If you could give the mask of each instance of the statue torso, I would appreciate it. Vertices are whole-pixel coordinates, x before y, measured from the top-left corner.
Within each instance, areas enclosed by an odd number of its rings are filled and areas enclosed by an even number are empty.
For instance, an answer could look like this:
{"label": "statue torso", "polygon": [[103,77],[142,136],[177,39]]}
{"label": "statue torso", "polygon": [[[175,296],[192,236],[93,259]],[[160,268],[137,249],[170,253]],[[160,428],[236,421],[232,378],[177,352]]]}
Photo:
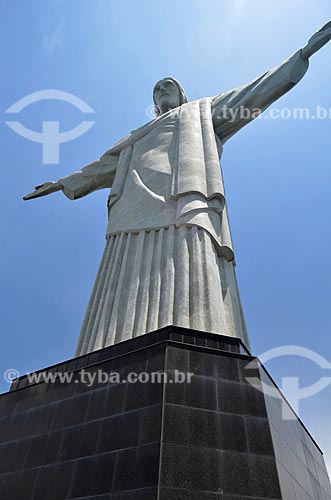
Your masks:
{"label": "statue torso", "polygon": [[173,170],[175,165],[177,149],[176,145],[178,113],[173,113],[138,141],[133,146],[131,160],[121,197],[111,208],[108,232],[115,232],[136,229],[147,229],[151,227],[161,227],[173,224],[176,217],[176,201],[170,198],[172,177]]}

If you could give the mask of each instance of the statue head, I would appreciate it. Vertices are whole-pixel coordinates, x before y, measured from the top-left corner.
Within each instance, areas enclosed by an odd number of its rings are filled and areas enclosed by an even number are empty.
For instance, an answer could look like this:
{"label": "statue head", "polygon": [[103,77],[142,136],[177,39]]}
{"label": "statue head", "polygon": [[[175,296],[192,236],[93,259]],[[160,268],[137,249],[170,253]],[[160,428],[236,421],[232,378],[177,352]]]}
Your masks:
{"label": "statue head", "polygon": [[156,114],[158,116],[187,102],[188,101],[183,88],[177,80],[171,77],[167,77],[157,82],[153,90],[153,98],[156,109]]}

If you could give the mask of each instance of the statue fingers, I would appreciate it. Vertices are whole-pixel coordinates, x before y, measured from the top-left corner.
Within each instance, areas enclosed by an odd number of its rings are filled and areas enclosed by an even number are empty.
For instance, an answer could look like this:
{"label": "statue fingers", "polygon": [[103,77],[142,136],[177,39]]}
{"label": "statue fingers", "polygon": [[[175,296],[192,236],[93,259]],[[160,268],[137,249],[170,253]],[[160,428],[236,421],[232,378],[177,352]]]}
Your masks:
{"label": "statue fingers", "polygon": [[50,182],[48,182],[35,186],[35,191],[24,196],[23,199],[24,200],[26,201],[27,200],[36,198],[45,195],[43,194],[47,194],[47,192],[49,189],[49,187],[54,183]]}
{"label": "statue fingers", "polygon": [[320,31],[323,31],[331,29],[331,20],[325,24],[321,29]]}
{"label": "statue fingers", "polygon": [[32,199],[36,197],[36,191],[33,192],[28,194],[24,196],[23,195],[23,200],[26,201]]}
{"label": "statue fingers", "polygon": [[37,190],[41,190],[40,189],[48,187],[53,184],[55,183],[52,181],[48,181],[46,182],[45,182],[34,187],[36,188],[33,189]]}

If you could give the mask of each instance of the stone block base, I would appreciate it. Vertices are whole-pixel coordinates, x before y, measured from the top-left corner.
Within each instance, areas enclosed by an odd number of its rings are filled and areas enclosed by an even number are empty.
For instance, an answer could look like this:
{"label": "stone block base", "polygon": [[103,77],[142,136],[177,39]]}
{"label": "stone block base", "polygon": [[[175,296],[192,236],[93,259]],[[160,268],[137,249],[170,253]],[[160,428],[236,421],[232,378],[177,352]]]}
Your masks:
{"label": "stone block base", "polygon": [[[254,360],[238,340],[222,336],[169,327],[161,330],[57,365],[36,374],[40,381],[22,377],[14,383],[10,392],[0,396],[0,500],[293,500],[331,500],[331,491],[322,453],[299,419],[282,420],[282,400],[268,397],[262,389],[262,383],[275,386],[263,367],[246,370],[247,363]],[[253,388],[246,380],[246,376],[259,378],[260,389]]]}

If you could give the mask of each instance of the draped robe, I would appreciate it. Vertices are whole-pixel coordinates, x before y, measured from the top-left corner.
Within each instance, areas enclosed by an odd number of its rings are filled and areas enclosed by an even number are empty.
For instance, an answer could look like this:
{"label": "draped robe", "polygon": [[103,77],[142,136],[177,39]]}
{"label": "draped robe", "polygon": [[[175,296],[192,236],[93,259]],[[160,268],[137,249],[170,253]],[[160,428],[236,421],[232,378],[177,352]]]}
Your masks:
{"label": "draped robe", "polygon": [[82,327],[76,354],[81,355],[169,325],[173,325],[232,336],[240,338],[249,350],[250,347],[235,274],[233,245],[229,225],[220,161],[224,143],[257,115],[253,113],[248,117],[241,114],[240,109],[263,111],[298,82],[308,69],[308,63],[299,50],[294,56],[247,85],[212,98],[207,98],[187,103],[162,115],[118,142],[97,161],[60,180],[63,193],[71,199],[77,199],[99,189],[111,188],[108,201],[109,219],[106,236],[106,246]]}

